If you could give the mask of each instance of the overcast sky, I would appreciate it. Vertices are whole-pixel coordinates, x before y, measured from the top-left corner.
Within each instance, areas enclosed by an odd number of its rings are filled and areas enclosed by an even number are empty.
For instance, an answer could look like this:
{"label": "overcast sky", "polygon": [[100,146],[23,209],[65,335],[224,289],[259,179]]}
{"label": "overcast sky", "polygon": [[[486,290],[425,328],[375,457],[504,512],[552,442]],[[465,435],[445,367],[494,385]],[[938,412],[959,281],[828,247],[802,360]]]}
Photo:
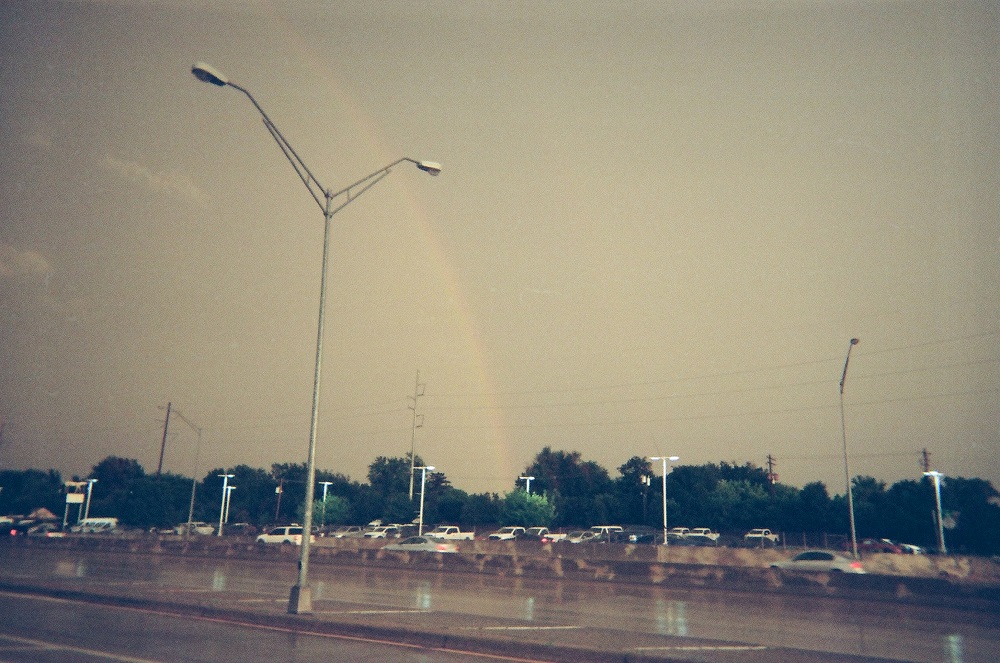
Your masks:
{"label": "overcast sky", "polygon": [[[196,80],[190,65],[205,60],[252,93],[323,185],[335,191],[402,156],[439,161],[445,170],[435,179],[406,163],[333,218],[317,466],[363,480],[373,458],[416,452],[468,492],[506,491],[542,447],[578,452],[612,472],[633,455],[677,454],[683,463],[776,461],[780,481],[798,486],[816,480],[843,494],[842,432],[846,431],[852,473],[889,482],[920,477],[922,449],[946,475],[987,478],[1000,487],[1000,152],[998,142],[1000,11],[996,2],[109,2],[0,2],[0,465],[84,475],[108,454],[134,459],[155,472],[168,401],[184,419],[172,416],[163,470],[200,477],[211,468],[306,461],[324,218],[244,95]],[[842,431],[839,385],[850,339],[855,336],[845,390]],[[197,461],[195,426],[204,431]]]}

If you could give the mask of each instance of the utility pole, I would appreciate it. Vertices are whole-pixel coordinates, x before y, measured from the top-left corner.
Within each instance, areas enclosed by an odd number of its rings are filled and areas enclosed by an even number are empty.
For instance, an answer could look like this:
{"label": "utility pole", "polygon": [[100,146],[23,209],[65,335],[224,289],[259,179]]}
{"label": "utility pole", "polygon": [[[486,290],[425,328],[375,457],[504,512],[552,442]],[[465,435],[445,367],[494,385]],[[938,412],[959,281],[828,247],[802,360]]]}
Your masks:
{"label": "utility pole", "polygon": [[410,457],[411,463],[409,479],[409,499],[413,501],[415,462],[415,433],[416,429],[423,426],[423,415],[416,412],[418,398],[424,395],[425,384],[421,384],[419,370],[417,370],[416,375],[414,394],[412,397],[408,397],[413,403],[407,407],[413,412],[411,430],[411,448]]}
{"label": "utility pole", "polygon": [[772,498],[775,494],[775,486],[777,479],[777,474],[773,471],[777,463],[775,458],[770,454],[767,455],[767,462],[768,470],[767,474],[770,486],[770,491]]}
{"label": "utility pole", "polygon": [[171,411],[172,403],[168,402],[165,419],[158,466],[156,474],[157,478],[161,475],[164,458],[165,448]]}

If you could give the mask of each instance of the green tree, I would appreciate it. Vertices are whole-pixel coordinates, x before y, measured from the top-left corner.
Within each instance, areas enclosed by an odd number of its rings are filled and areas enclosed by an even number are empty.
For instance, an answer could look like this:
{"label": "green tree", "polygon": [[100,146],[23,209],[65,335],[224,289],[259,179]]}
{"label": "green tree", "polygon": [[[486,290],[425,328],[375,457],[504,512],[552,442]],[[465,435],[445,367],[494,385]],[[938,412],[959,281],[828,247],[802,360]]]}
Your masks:
{"label": "green tree", "polygon": [[0,514],[11,514],[26,515],[38,508],[43,507],[60,517],[65,513],[65,500],[64,485],[59,473],[55,470],[43,471],[34,469],[22,470],[5,470],[0,472]]}
{"label": "green tree", "polygon": [[321,499],[314,500],[313,517],[313,522],[316,527],[325,527],[329,525],[336,525],[350,523],[350,505],[347,499],[338,495],[333,495],[328,493],[325,502]]}
{"label": "green tree", "polygon": [[501,523],[501,508],[502,500],[494,493],[477,493],[468,496],[463,505],[461,514],[458,521],[463,524],[472,526],[493,525]]}
{"label": "green tree", "polygon": [[524,490],[515,489],[504,496],[500,511],[500,523],[504,525],[517,525],[525,527],[540,526],[548,526],[553,522],[555,515],[555,507],[545,496],[535,493],[530,495]]}

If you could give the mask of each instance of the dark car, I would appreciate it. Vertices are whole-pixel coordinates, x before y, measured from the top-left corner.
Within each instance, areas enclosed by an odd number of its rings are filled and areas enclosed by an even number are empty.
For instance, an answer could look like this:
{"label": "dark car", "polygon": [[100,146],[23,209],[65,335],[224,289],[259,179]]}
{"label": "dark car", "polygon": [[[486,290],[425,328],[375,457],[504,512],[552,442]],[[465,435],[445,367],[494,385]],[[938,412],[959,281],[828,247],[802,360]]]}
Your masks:
{"label": "dark car", "polygon": [[902,547],[885,539],[876,539],[866,538],[858,543],[858,551],[864,553],[879,553],[902,554],[904,551]]}

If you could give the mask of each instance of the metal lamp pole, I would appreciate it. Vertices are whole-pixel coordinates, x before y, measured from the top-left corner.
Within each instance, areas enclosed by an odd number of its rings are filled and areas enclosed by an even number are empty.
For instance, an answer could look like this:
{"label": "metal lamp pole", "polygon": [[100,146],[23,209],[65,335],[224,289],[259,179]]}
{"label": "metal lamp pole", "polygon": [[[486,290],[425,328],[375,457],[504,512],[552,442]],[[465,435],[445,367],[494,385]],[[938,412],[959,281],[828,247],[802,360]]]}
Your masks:
{"label": "metal lamp pole", "polygon": [[935,487],[937,522],[937,527],[938,549],[941,554],[947,554],[943,530],[943,522],[941,496],[941,479],[944,475],[938,471],[929,471],[922,473],[926,476],[932,477],[934,481]]}
{"label": "metal lamp pole", "polygon": [[221,500],[218,533],[217,535],[221,537],[223,529],[227,500],[229,494],[228,487],[228,478],[234,478],[234,474],[221,474],[216,476],[218,476],[224,479],[222,489],[222,496]]}
{"label": "metal lamp pole", "polygon": [[322,506],[322,513],[321,518],[322,522],[321,526],[326,527],[325,517],[326,519],[326,505],[328,489],[333,482],[325,481],[319,483],[323,485]]}
{"label": "metal lamp pole", "polygon": [[662,501],[663,523],[663,531],[664,545],[667,546],[669,545],[667,534],[668,530],[667,511],[666,481],[668,470],[667,465],[668,461],[673,462],[679,460],[679,456],[670,456],[668,457],[649,457],[649,460],[654,461],[658,460],[662,461],[662,468],[663,472],[662,481]]}
{"label": "metal lamp pole", "polygon": [[427,471],[433,471],[437,468],[433,466],[419,466],[413,469],[419,469],[422,473],[420,495],[419,513],[418,520],[418,536],[422,535],[424,508],[424,501],[426,478]]}
{"label": "metal lamp pole", "polygon": [[84,521],[89,517],[89,511],[91,499],[92,489],[94,483],[98,482],[98,479],[88,479],[87,481],[88,485],[87,490],[86,502],[84,514]]}
{"label": "metal lamp pole", "polygon": [[227,79],[225,75],[206,63],[199,62],[192,66],[192,74],[200,80],[221,87],[231,87],[243,93],[259,112],[266,127],[324,215],[324,225],[319,306],[310,427],[307,461],[307,471],[304,510],[303,536],[298,565],[298,578],[290,593],[288,612],[294,614],[312,613],[311,590],[308,584],[308,570],[312,525],[312,511],[314,500],[315,458],[325,314],[329,245],[331,221],[334,215],[389,174],[392,168],[403,162],[413,163],[418,169],[436,176],[442,171],[439,163],[403,157],[364,177],[352,184],[336,192],[323,187],[248,90]]}
{"label": "metal lamp pole", "polygon": [[859,339],[853,337],[850,341],[840,384],[840,409],[842,428],[843,456],[846,488],[848,501],[850,530],[853,558],[858,559],[858,553],[852,488],[848,461],[846,427],[844,409],[844,391],[848,366],[852,347],[859,343]]}

